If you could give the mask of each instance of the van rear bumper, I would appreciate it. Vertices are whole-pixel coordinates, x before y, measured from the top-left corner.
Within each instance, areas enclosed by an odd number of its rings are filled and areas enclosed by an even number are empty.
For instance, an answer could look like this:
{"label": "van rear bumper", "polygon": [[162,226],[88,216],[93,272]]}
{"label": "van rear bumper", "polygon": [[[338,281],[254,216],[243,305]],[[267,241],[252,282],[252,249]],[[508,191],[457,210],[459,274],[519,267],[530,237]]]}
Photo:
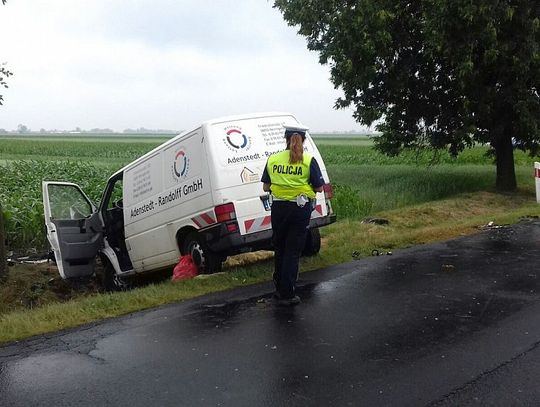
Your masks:
{"label": "van rear bumper", "polygon": [[238,254],[244,252],[267,249],[271,249],[272,229],[257,232],[245,235],[241,235],[240,232],[229,232],[227,229],[226,224],[220,224],[200,232],[205,236],[205,238],[209,247],[212,251],[226,256]]}
{"label": "van rear bumper", "polygon": [[[270,229],[253,233],[242,235],[238,232],[229,232],[227,229],[227,223],[223,223],[211,227],[200,232],[204,237],[210,249],[214,252],[227,256],[255,250],[272,250],[272,245],[271,241],[272,235],[272,230]],[[310,228],[316,228],[336,222],[336,214],[311,219],[310,224]]]}

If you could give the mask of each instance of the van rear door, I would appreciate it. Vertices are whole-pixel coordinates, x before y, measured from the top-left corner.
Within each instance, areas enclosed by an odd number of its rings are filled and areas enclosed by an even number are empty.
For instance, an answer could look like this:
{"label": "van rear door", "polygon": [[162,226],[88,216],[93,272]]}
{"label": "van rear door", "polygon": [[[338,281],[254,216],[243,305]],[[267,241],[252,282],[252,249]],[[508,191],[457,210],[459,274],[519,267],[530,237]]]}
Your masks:
{"label": "van rear door", "polygon": [[43,181],[42,187],[45,222],[48,239],[54,252],[56,261],[61,277],[65,279],[70,278],[91,276],[94,272],[95,259],[99,249],[103,247],[103,236],[101,219],[95,207],[77,184],[63,182],[51,182]]}
{"label": "van rear door", "polygon": [[[286,149],[286,142],[284,136],[283,123],[298,122],[292,115],[285,113],[279,114],[261,114],[261,116],[249,116],[211,122],[207,128],[209,143],[214,159],[209,163],[214,167],[213,171],[215,179],[214,187],[215,201],[220,203],[227,202],[234,203],[240,234],[244,235],[263,231],[271,229],[270,207],[264,203],[266,196],[262,188],[261,177],[268,158],[271,154]],[[329,181],[322,158],[313,142],[309,136],[304,143],[304,150],[316,158],[322,171],[325,182]],[[313,212],[312,217],[323,217],[327,215],[327,207],[322,193],[317,193],[317,206]]]}

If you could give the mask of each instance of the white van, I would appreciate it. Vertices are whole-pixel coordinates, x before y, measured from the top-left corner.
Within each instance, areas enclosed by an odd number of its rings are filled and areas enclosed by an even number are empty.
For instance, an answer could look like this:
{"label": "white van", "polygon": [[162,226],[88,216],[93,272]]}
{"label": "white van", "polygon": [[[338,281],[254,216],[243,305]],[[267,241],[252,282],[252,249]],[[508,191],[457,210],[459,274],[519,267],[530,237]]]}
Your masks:
{"label": "white van", "polygon": [[[91,276],[94,272],[95,260],[98,254],[104,267],[106,288],[115,288],[122,284],[123,277],[146,271],[166,268],[176,264],[181,254],[191,254],[201,273],[218,272],[227,256],[258,249],[271,249],[271,228],[269,199],[262,189],[261,176],[269,154],[285,149],[283,123],[298,122],[290,113],[261,113],[212,120],[174,137],[112,175],[108,181],[98,209],[75,183],[43,181],[42,187],[47,236],[54,252],[60,275],[64,278]],[[320,235],[317,228],[335,221],[330,201],[332,190],[324,163],[311,137],[307,133],[304,149],[318,160],[325,181],[324,192],[318,194],[312,217],[304,254],[313,255],[320,249]]]}

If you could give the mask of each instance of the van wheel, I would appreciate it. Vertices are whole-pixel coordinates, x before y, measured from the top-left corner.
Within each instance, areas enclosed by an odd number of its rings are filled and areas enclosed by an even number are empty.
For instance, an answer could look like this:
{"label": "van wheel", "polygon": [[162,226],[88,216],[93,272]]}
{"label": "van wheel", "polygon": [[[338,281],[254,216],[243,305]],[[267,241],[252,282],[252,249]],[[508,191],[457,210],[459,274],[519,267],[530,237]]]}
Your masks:
{"label": "van wheel", "polygon": [[185,239],[182,246],[182,255],[190,254],[194,263],[197,267],[200,274],[208,274],[220,272],[222,267],[222,257],[211,251],[206,243],[199,233],[195,232],[191,232]]}
{"label": "van wheel", "polygon": [[303,256],[313,256],[319,253],[321,245],[321,239],[320,232],[318,228],[308,228],[305,244],[302,253]]}
{"label": "van wheel", "polygon": [[113,266],[109,261],[105,261],[105,262],[101,278],[102,285],[105,291],[111,292],[118,291],[124,291],[130,288],[127,281],[124,278],[117,276]]}

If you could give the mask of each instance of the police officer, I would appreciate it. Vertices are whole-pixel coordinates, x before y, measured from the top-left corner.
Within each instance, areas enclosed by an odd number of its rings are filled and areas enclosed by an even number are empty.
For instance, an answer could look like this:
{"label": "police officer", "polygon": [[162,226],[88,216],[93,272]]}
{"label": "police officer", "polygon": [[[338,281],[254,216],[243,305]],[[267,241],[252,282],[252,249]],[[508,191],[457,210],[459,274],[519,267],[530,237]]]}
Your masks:
{"label": "police officer", "polygon": [[280,305],[294,305],[300,303],[300,299],[295,293],[295,285],[298,273],[300,255],[304,246],[316,192],[322,192],[324,181],[320,168],[315,158],[304,152],[303,144],[306,137],[307,128],[300,125],[285,125],[286,150],[273,154],[269,157],[261,179],[264,191],[272,193],[271,219],[273,234],[272,242],[275,250],[273,279],[276,289],[276,296]]}

